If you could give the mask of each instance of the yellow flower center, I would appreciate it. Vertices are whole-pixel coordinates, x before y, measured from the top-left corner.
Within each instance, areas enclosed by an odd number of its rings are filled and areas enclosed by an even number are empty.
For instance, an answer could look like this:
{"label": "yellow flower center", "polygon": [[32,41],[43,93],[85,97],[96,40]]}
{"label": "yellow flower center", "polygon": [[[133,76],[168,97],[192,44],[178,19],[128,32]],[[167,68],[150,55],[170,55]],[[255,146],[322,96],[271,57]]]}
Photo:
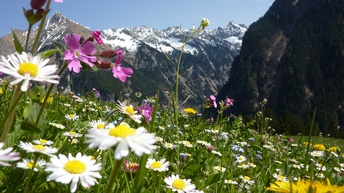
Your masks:
{"label": "yellow flower center", "polygon": [[70,133],[69,131],[70,135],[76,135],[76,132],[70,131]]}
{"label": "yellow flower center", "polygon": [[97,129],[104,129],[105,127],[106,126],[102,123],[98,123],[100,124],[97,124]]}
{"label": "yellow flower center", "polygon": [[244,176],[244,179],[248,181],[250,180],[250,177],[246,176]]}
{"label": "yellow flower center", "polygon": [[136,130],[132,128],[128,127],[130,126],[126,124],[120,124],[120,125],[113,128],[110,128],[109,131],[109,135],[116,137],[124,138],[130,135],[132,135],[136,134]]}
{"label": "yellow flower center", "polygon": [[70,114],[69,117],[73,119],[75,116],[75,114]]}
{"label": "yellow flower center", "polygon": [[78,160],[70,160],[72,161],[68,161],[64,166],[64,168],[68,173],[73,174],[79,174],[83,173],[86,169],[87,168],[85,164],[82,162]]}
{"label": "yellow flower center", "polygon": [[176,189],[180,190],[184,190],[186,186],[185,182],[184,181],[180,179],[176,179],[172,184],[172,188],[173,187]]}
{"label": "yellow flower center", "polygon": [[134,115],[135,112],[133,106],[129,105],[131,106],[127,106],[125,109],[125,111],[131,115],[131,116]]}
{"label": "yellow flower center", "polygon": [[46,144],[48,141],[44,139],[40,139],[40,141],[42,144]]}
{"label": "yellow flower center", "polygon": [[37,65],[30,62],[24,62],[19,65],[18,73],[22,75],[26,75],[24,74],[29,73],[30,75],[30,77],[35,77],[38,73],[38,67]]}
{"label": "yellow flower center", "polygon": [[41,151],[45,151],[46,148],[42,145],[33,145],[34,149]]}
{"label": "yellow flower center", "polygon": [[155,162],[149,165],[153,168],[161,168],[162,166],[163,165],[159,162]]}
{"label": "yellow flower center", "polygon": [[[26,165],[27,168],[32,169],[34,164],[32,163],[34,162],[28,162]],[[36,165],[37,167],[37,164]]]}

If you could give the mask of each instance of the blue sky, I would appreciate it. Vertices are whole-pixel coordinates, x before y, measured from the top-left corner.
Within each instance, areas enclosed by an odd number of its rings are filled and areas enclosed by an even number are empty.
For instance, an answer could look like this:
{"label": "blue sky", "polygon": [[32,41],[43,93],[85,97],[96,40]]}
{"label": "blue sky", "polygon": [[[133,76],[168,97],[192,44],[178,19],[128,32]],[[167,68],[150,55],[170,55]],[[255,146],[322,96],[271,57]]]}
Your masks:
{"label": "blue sky", "polygon": [[[68,18],[93,30],[101,30],[113,28],[145,26],[157,29],[164,29],[170,26],[178,26],[182,25],[183,28],[191,28],[193,24],[198,25],[202,18],[207,18],[211,21],[210,28],[224,27],[231,21],[248,26],[253,22],[259,19],[268,9],[274,0],[175,0],[171,1],[165,0],[124,0],[120,1],[116,0],[64,0],[64,3],[58,3],[52,2],[50,16],[57,11],[61,13]],[[22,12],[22,8],[30,9],[29,0],[0,0],[0,37],[10,32],[11,29],[27,29],[27,22]]]}

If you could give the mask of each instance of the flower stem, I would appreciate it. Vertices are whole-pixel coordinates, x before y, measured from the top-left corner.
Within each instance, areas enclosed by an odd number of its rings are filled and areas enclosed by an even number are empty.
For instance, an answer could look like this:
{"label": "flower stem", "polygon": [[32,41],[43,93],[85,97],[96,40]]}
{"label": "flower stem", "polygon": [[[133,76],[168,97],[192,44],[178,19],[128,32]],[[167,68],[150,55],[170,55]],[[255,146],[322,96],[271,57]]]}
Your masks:
{"label": "flower stem", "polygon": [[[46,14],[42,19],[39,26],[35,39],[34,43],[33,43],[31,51],[32,55],[34,55],[35,54],[37,50],[37,46],[42,32],[46,18]],[[45,10],[48,10],[50,6],[51,2],[51,0],[48,0],[46,5]]]}
{"label": "flower stem", "polygon": [[107,187],[106,188],[104,192],[104,193],[108,193],[112,192],[112,189],[114,184],[116,180],[117,175],[121,167],[123,160],[124,159],[119,159],[121,160],[115,160],[115,163],[113,168],[112,169],[109,180],[108,181]]}
{"label": "flower stem", "polygon": [[26,179],[26,184],[24,189],[24,193],[30,192],[29,189],[30,189],[29,185],[30,187],[31,178],[32,180],[32,174],[33,176],[35,166],[38,160],[39,155],[37,154],[35,154],[35,156],[34,160],[33,165],[30,172],[27,181]]}
{"label": "flower stem", "polygon": [[27,52],[29,42],[29,38],[31,33],[32,26],[33,25],[29,24],[28,31],[26,39],[25,47],[24,51]]}
{"label": "flower stem", "polygon": [[[55,84],[51,84],[45,96],[39,112],[35,122],[35,126],[37,126],[40,120],[40,118],[42,114],[47,102],[50,95],[54,86],[55,86]],[[58,74],[60,78],[63,72],[64,72],[68,65],[66,61],[63,66],[59,72]]]}
{"label": "flower stem", "polygon": [[15,113],[15,111],[16,107],[20,100],[23,94],[23,93],[20,88],[21,87],[21,83],[17,85],[14,96],[13,97],[11,102],[10,107],[5,117],[0,126],[0,128],[4,127],[3,130],[1,137],[0,142],[5,142],[6,140],[6,138],[10,130],[13,120]]}

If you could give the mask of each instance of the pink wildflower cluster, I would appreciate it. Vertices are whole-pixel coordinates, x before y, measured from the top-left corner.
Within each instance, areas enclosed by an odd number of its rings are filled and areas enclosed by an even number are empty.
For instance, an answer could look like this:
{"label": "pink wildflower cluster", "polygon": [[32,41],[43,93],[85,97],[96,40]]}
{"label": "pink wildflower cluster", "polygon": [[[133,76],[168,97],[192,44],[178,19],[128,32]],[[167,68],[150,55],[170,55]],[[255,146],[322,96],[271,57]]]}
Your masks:
{"label": "pink wildflower cluster", "polygon": [[[234,99],[231,99],[227,97],[224,101],[220,101],[219,103],[220,107],[220,111],[223,111],[231,106],[233,106],[235,101]],[[207,106],[210,107],[212,106],[216,108],[218,107],[218,102],[217,104],[216,97],[214,95],[210,95],[209,100],[207,102]]]}
{"label": "pink wildflower cluster", "polygon": [[[131,68],[123,67],[121,66],[121,62],[124,56],[124,50],[119,49],[113,50],[103,50],[97,53],[96,47],[93,41],[94,40],[100,45],[104,44],[103,40],[102,40],[100,31],[93,31],[92,36],[87,39],[81,37],[77,34],[73,34],[69,35],[64,38],[65,43],[67,44],[69,49],[66,50],[64,54],[64,60],[69,61],[68,65],[68,69],[76,73],[80,72],[81,68],[86,67],[91,67],[91,68],[95,66],[100,69],[107,69],[112,68],[112,72],[114,77],[118,79],[122,82],[125,82],[127,77],[129,77],[133,74],[133,70]],[[111,58],[115,58],[115,63],[113,63],[109,60],[107,60]]]}

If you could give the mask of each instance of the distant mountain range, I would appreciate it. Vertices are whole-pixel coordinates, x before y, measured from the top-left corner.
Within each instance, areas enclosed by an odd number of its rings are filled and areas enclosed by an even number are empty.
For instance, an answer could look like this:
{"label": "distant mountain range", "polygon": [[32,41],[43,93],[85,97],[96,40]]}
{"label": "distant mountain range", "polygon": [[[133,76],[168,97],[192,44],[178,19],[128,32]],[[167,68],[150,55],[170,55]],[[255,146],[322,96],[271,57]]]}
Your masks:
{"label": "distant mountain range", "polygon": [[[181,40],[187,38],[192,29],[182,29],[182,34],[180,27],[172,27],[162,30],[158,30],[143,26],[142,27],[124,28],[117,29],[113,28],[102,31],[102,37],[106,45],[113,48],[123,48],[127,51],[122,65],[133,68],[135,73],[123,84],[112,77],[111,72],[107,71],[97,71],[96,73],[84,72],[77,74],[72,74],[73,89],[77,92],[82,93],[90,91],[93,87],[98,89],[107,100],[115,95],[120,96],[123,94],[133,94],[140,91],[144,96],[151,96],[155,94],[159,88],[163,95],[162,100],[166,102],[169,96],[170,89],[175,87],[175,72],[176,66],[171,61],[176,62],[181,50]],[[227,26],[214,29],[206,29],[199,34],[189,42],[185,48],[185,53],[182,60],[180,83],[180,97],[181,101],[188,99],[185,105],[192,106],[200,106],[210,94],[215,94],[228,79],[229,71],[234,58],[239,52],[241,47],[242,39],[247,29],[246,26],[230,22]],[[45,50],[52,47],[52,42],[57,41],[63,43],[63,39],[67,34],[75,33],[86,37],[90,36],[91,29],[68,19],[59,13],[55,13],[52,17],[47,19],[39,46],[39,51]],[[12,42],[13,36],[9,34],[0,39],[0,55],[6,55],[14,52],[14,47]],[[15,30],[16,35],[24,42],[27,32],[20,30]],[[61,82],[62,85],[67,84],[66,80]],[[35,34],[36,30],[32,32]],[[170,61],[166,56],[172,60]]]}

